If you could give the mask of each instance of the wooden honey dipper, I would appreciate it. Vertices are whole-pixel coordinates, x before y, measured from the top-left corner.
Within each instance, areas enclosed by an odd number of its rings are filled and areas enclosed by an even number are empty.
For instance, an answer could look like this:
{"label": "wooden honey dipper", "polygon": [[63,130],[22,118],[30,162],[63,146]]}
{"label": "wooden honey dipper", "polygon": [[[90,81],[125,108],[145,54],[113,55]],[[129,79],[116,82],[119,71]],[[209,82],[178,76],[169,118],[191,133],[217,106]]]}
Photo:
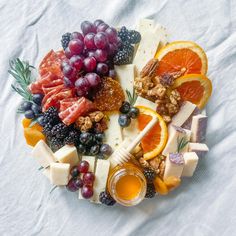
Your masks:
{"label": "wooden honey dipper", "polygon": [[[141,141],[143,137],[147,134],[154,125],[158,122],[158,118],[157,117],[153,117],[153,118],[148,124],[138,135],[131,143],[127,144],[127,140],[124,140],[120,147],[113,153],[109,159],[111,164],[111,167],[115,167],[115,166],[123,164],[124,162],[128,162],[132,156],[131,152]],[[124,147],[125,146],[127,147]]]}

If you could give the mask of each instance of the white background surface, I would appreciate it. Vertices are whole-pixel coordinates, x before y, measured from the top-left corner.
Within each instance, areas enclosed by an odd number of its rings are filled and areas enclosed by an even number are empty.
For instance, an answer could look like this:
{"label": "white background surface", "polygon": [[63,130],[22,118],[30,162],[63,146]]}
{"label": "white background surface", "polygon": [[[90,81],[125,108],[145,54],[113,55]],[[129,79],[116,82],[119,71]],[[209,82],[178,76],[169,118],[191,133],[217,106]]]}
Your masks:
{"label": "white background surface", "polygon": [[[169,0],[131,1],[111,0],[97,1],[47,0],[43,1],[35,0],[0,0],[0,108],[0,236],[25,235],[93,235],[102,236],[111,235],[124,236],[129,235],[190,236],[227,236],[236,235],[236,168],[236,28],[236,0],[208,0],[204,1],[194,0]],[[11,91],[10,85],[12,80],[7,73],[9,59],[16,57],[27,59],[37,67],[43,55],[51,49],[59,49],[61,36],[64,32],[79,30],[81,21],[101,18],[113,25],[126,25],[132,27],[142,17],[153,18],[165,26],[169,30],[171,40],[192,40],[197,42],[205,49],[209,59],[209,70],[208,75],[213,82],[213,95],[207,107],[209,121],[207,140],[210,150],[209,154],[201,160],[194,178],[184,180],[181,187],[166,197],[160,197],[145,201],[135,208],[126,208],[118,206],[112,208],[90,204],[89,202],[77,200],[77,194],[73,194],[62,189],[58,189],[49,195],[51,186],[48,180],[37,170],[38,165],[30,156],[30,148],[26,146],[21,125],[21,116],[16,115],[16,111],[21,99]]]}

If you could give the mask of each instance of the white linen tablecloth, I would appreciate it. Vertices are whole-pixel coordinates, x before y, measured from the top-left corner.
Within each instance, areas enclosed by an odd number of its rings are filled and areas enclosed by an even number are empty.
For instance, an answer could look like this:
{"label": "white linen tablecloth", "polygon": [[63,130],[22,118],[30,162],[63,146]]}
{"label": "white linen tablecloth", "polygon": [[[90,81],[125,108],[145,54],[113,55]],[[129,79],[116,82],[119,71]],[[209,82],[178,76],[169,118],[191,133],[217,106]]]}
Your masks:
{"label": "white linen tablecloth", "polygon": [[[0,106],[0,236],[24,235],[69,235],[124,236],[128,235],[189,236],[232,236],[236,234],[236,127],[236,0],[208,0],[204,1],[194,0],[152,0],[148,1],[128,0],[99,0],[95,1],[83,0],[0,0],[0,7]],[[126,208],[118,205],[110,208],[100,205],[93,205],[86,201],[78,201],[77,194],[73,194],[63,189],[57,189],[50,194],[51,184],[37,169],[38,165],[30,156],[31,148],[26,145],[21,124],[22,116],[16,115],[16,110],[21,100],[17,94],[13,93],[10,86],[12,79],[7,73],[9,59],[17,57],[29,60],[31,64],[37,66],[44,55],[51,49],[59,50],[61,35],[66,32],[80,30],[80,23],[84,20],[93,20],[101,18],[111,25],[127,26],[133,29],[139,18],[151,18],[165,26],[170,34],[170,40],[192,40],[197,42],[205,49],[209,59],[209,70],[208,75],[213,83],[213,95],[207,107],[207,113],[209,117],[209,123],[207,131],[207,141],[210,151],[206,157],[201,160],[193,178],[183,180],[181,187],[167,196],[159,196],[153,199],[145,201],[133,208]]]}

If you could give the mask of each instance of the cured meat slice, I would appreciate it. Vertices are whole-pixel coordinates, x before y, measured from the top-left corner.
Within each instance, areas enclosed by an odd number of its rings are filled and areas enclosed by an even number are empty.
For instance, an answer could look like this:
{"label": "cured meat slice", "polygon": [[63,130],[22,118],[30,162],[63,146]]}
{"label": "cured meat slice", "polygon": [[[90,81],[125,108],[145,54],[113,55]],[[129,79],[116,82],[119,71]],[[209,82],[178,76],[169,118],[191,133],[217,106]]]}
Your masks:
{"label": "cured meat slice", "polygon": [[75,122],[81,115],[85,114],[90,111],[94,109],[94,104],[86,98],[83,97],[81,98],[71,106],[69,107],[65,110],[59,113],[59,116],[63,123],[64,123],[67,125],[69,125]]}
{"label": "cured meat slice", "polygon": [[78,101],[79,98],[77,97],[73,98],[70,98],[64,99],[60,101],[60,112],[65,110],[69,107],[71,106]]}
{"label": "cured meat slice", "polygon": [[47,93],[44,97],[42,101],[42,106],[46,103],[49,98],[54,95],[61,91],[63,88],[64,87],[53,87],[55,88],[51,89],[51,91]]}
{"label": "cured meat slice", "polygon": [[49,87],[47,87],[43,86],[43,91],[46,96],[49,92],[50,92],[55,89],[59,89],[59,88],[63,89],[64,88],[64,84],[62,83],[63,84],[59,84],[55,86]]}

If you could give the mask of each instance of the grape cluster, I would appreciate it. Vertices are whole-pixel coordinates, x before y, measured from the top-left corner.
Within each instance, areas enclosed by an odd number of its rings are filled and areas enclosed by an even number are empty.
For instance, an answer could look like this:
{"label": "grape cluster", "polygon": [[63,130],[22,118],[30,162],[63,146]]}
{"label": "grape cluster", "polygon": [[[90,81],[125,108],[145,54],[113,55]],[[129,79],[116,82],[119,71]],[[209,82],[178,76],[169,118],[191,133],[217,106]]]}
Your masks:
{"label": "grape cluster", "polygon": [[118,49],[119,41],[118,35],[116,30],[105,23],[101,20],[97,20],[93,23],[86,21],[82,22],[81,28],[82,33],[79,32],[67,33],[62,36],[62,46],[64,49],[67,60],[63,61],[61,66],[64,76],[64,82],[67,87],[75,87],[77,92],[77,96],[88,96],[90,92],[97,88],[101,82],[101,76],[107,76],[114,77],[115,75],[112,60],[115,54]]}

